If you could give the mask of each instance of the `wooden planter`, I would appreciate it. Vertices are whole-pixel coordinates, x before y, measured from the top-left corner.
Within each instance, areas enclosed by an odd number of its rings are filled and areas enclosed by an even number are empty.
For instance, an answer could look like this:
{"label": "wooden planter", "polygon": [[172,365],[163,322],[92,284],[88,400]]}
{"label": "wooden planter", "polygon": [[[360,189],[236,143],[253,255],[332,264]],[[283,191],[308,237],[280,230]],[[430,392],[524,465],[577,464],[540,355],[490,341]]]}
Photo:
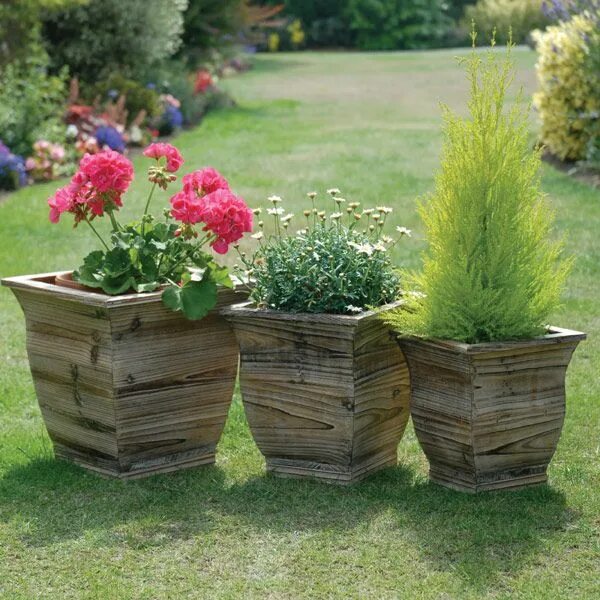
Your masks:
{"label": "wooden planter", "polygon": [[[55,285],[56,273],[3,279],[2,283],[12,288],[25,314],[26,319],[28,356],[39,405],[57,456],[103,474],[125,479],[212,463],[215,459],[215,448],[223,429],[232,397],[237,372],[238,354],[237,344],[229,326],[216,310],[200,321],[190,321],[163,306],[159,292],[111,296]],[[219,294],[219,308],[240,300],[240,294],[223,289]]]}
{"label": "wooden planter", "polygon": [[500,489],[514,489],[545,482],[547,478],[546,470],[556,449],[565,416],[565,375],[572,353],[585,334],[553,327],[548,335],[534,340],[519,342],[468,344],[446,341],[399,338],[399,344],[408,360],[412,389],[411,412],[417,437],[430,463],[430,480],[445,486],[467,492]]}
{"label": "wooden planter", "polygon": [[267,470],[279,476],[314,477],[330,482],[348,484],[359,480],[380,469],[397,464],[397,448],[409,416],[409,386],[408,369],[402,353],[377,314],[371,312],[354,316],[311,314],[293,314],[252,308],[248,303],[224,309],[224,314],[232,325],[240,346],[240,382],[247,419],[256,443],[266,459]]}

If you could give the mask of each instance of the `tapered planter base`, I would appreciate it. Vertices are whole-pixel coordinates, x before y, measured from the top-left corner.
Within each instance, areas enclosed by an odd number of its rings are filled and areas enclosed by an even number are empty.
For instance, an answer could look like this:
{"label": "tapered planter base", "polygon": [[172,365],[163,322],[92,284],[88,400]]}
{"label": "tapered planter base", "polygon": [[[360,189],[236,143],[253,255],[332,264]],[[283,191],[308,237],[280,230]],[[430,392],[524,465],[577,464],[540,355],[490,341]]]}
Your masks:
{"label": "tapered planter base", "polygon": [[267,472],[275,476],[285,478],[314,478],[324,482],[342,485],[348,485],[361,481],[379,470],[397,465],[397,450],[387,452],[382,455],[368,461],[361,465],[356,465],[351,468],[338,467],[325,463],[315,463],[307,461],[284,459],[266,459],[266,465]]}
{"label": "tapered planter base", "polygon": [[240,383],[245,411],[251,431],[259,449],[265,457],[267,471],[277,476],[315,478],[329,483],[346,484],[354,483],[383,468],[397,464],[397,448],[409,416],[409,386],[408,369],[403,355],[378,314],[364,313],[355,316],[312,314],[294,314],[255,309],[246,304],[224,309],[223,314],[231,322],[240,346]]}
{"label": "tapered planter base", "polygon": [[231,290],[220,290],[217,308],[200,321],[190,321],[162,305],[161,292],[108,296],[75,287],[56,286],[55,273],[4,279],[3,284],[11,287],[22,307],[26,318],[28,358],[39,404],[56,456],[106,476],[128,479],[214,463],[216,446],[221,435],[231,402],[237,372],[238,350],[235,338],[227,322],[218,314],[217,310],[246,297]]}
{"label": "tapered planter base", "polygon": [[456,490],[473,493],[487,490],[517,489],[547,482],[547,469],[559,441],[565,414],[565,374],[573,352],[585,333],[553,328],[548,335],[529,341],[479,344],[465,344],[448,341],[399,338],[399,343],[408,361],[412,388],[411,412],[417,437],[430,463],[430,481]]}

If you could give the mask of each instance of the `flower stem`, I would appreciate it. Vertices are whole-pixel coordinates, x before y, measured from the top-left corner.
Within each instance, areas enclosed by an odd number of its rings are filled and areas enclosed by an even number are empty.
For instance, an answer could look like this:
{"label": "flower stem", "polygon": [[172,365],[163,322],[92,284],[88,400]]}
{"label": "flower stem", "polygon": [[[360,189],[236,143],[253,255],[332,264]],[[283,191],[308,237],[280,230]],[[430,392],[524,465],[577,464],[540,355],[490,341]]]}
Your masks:
{"label": "flower stem", "polygon": [[98,238],[107,251],[111,251],[109,247],[96,229],[91,222],[87,216],[85,216],[85,222],[87,223],[94,233]]}
{"label": "flower stem", "polygon": [[141,232],[143,238],[145,231],[145,218],[148,212],[149,206],[156,187],[156,182],[153,183],[153,184],[147,200],[142,218],[142,225]]}
{"label": "flower stem", "polygon": [[119,231],[120,231],[121,228],[119,224],[116,219],[112,210],[107,210],[111,222],[113,230],[115,233]]}

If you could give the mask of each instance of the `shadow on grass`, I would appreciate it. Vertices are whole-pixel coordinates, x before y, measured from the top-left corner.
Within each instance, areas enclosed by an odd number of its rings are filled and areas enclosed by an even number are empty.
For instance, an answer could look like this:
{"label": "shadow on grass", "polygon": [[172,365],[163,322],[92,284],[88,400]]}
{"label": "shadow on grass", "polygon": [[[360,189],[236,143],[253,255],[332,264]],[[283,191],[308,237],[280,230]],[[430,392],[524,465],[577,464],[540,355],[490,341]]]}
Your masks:
{"label": "shadow on grass", "polygon": [[111,546],[122,544],[135,548],[164,545],[225,527],[223,535],[239,528],[282,533],[298,531],[342,533],[382,518],[390,536],[403,536],[437,569],[453,571],[475,590],[489,588],[502,573],[517,571],[543,549],[544,542],[564,529],[573,517],[566,508],[563,494],[546,485],[517,492],[500,492],[473,496],[447,490],[417,478],[412,470],[402,466],[386,470],[353,487],[343,488],[305,480],[286,480],[264,475],[240,483],[227,484],[222,469],[212,467],[128,482],[103,479],[66,463],[48,459],[36,461],[8,472],[0,481],[0,520],[11,523],[18,532],[22,543],[32,546],[45,546],[64,539],[74,539],[92,533],[96,544]]}

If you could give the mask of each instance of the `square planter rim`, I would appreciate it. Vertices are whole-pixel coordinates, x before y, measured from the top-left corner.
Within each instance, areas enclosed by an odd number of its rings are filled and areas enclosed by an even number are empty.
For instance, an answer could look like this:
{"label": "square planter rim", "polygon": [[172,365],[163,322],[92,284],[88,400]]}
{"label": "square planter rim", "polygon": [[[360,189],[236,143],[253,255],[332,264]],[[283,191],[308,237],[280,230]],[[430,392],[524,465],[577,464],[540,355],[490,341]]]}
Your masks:
{"label": "square planter rim", "polygon": [[[11,288],[26,290],[31,292],[43,294],[51,294],[64,300],[73,301],[88,305],[106,308],[135,304],[153,303],[161,300],[162,289],[151,292],[130,293],[111,296],[103,293],[98,293],[81,290],[58,285],[53,282],[56,276],[72,273],[72,271],[57,271],[53,272],[6,277],[0,280],[1,285]],[[232,289],[219,286],[220,291],[236,292],[236,288]],[[235,278],[233,282],[237,285]]]}
{"label": "square planter rim", "polygon": [[283,321],[303,322],[355,326],[366,319],[376,318],[383,312],[396,308],[401,305],[402,301],[398,301],[389,304],[383,305],[375,310],[367,310],[355,315],[350,315],[330,313],[318,313],[296,312],[281,311],[255,307],[252,301],[248,301],[222,308],[220,312],[225,318],[246,317],[261,317]]}
{"label": "square planter rim", "polygon": [[529,339],[486,342],[471,344],[448,339],[430,338],[426,338],[412,335],[396,334],[396,338],[399,343],[406,342],[415,342],[437,347],[467,355],[500,351],[510,349],[517,349],[568,342],[581,341],[587,339],[587,334],[579,331],[562,328],[555,326],[549,326],[546,334]]}

